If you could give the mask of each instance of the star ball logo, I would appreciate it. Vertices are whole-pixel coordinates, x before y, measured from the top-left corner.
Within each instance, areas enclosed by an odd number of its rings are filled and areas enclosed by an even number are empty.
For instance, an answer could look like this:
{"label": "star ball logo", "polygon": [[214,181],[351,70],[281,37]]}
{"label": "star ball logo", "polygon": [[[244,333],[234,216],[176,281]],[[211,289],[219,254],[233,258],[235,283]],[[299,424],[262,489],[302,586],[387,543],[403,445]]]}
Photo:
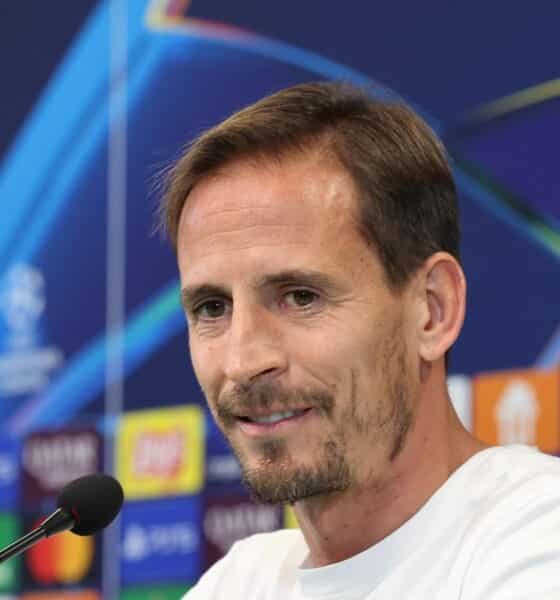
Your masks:
{"label": "star ball logo", "polygon": [[[29,550],[25,556],[25,563],[26,569],[33,583],[42,585],[75,584],[82,582],[90,575],[95,557],[95,539],[91,536],[78,536],[68,531],[43,540]],[[42,519],[35,522],[34,527],[38,526]]]}
{"label": "star ball logo", "polygon": [[21,395],[42,392],[48,385],[54,372],[62,366],[64,358],[63,354],[59,348],[51,345],[45,345],[42,336],[44,332],[46,307],[46,287],[44,275],[31,265],[19,264],[13,266],[0,280],[0,396]]}
{"label": "star ball logo", "polygon": [[0,312],[11,331],[19,336],[18,341],[22,344],[23,337],[29,337],[45,309],[46,304],[45,293],[45,281],[41,272],[27,265],[16,265],[10,270],[2,287],[0,297]]}

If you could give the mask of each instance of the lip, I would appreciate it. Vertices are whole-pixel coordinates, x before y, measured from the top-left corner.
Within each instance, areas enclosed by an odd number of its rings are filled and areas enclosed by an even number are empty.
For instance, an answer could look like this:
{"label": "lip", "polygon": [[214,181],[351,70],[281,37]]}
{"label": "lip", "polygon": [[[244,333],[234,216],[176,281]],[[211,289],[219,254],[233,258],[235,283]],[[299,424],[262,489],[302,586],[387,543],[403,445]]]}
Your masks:
{"label": "lip", "polygon": [[293,412],[308,410],[313,407],[307,406],[291,407],[281,406],[276,407],[270,407],[265,410],[250,411],[250,413],[238,414],[236,416],[237,419],[248,418],[253,420],[253,419],[265,417],[278,413]]}
{"label": "lip", "polygon": [[[268,436],[275,434],[287,433],[292,429],[299,426],[314,416],[316,410],[312,408],[308,408],[303,414],[290,417],[274,423],[259,423],[244,421],[238,418],[237,425],[244,434],[250,437]],[[269,411],[261,416],[265,416],[273,413]],[[289,412],[285,409],[281,411],[276,412]]]}

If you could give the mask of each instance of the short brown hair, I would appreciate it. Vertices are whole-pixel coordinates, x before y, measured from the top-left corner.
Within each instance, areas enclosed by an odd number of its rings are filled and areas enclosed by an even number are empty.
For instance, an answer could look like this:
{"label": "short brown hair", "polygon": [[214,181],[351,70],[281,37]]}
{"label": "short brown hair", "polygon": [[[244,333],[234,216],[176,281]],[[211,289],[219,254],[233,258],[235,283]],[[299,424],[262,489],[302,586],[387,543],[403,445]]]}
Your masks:
{"label": "short brown hair", "polygon": [[323,82],[297,85],[280,91],[245,108],[199,136],[167,173],[166,188],[160,208],[162,223],[176,249],[179,219],[189,193],[198,182],[239,159],[281,159],[295,153],[320,148],[333,155],[351,175],[358,189],[361,233],[377,251],[384,268],[388,284],[395,290],[401,290],[412,275],[430,255],[440,250],[447,251],[459,261],[459,227],[455,187],[443,145],[424,121],[403,104],[383,102],[372,98],[363,90],[347,84]]}

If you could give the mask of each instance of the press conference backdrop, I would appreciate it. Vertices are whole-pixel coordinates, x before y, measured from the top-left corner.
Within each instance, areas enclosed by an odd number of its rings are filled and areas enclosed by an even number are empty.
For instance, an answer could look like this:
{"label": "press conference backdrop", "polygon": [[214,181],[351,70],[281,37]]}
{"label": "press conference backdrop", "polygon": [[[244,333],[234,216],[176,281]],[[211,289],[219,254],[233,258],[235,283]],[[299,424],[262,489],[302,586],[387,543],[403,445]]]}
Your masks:
{"label": "press conference backdrop", "polygon": [[239,481],[239,470],[223,440],[209,420],[190,366],[175,261],[169,248],[151,234],[157,197],[156,175],[196,133],[244,105],[285,86],[311,80],[341,79],[370,87],[376,97],[408,101],[444,139],[453,160],[462,213],[463,261],[469,283],[469,313],[463,333],[451,356],[450,389],[459,413],[467,427],[489,443],[531,443],[552,454],[560,453],[560,187],[558,175],[560,115],[557,27],[560,3],[548,3],[535,11],[526,3],[496,2],[326,2],[318,0],[272,2],[107,0],[51,3],[1,3],[0,20],[2,95],[0,141],[0,545],[5,545],[52,509],[57,491],[69,480],[92,471],[114,472],[124,485],[127,499],[119,522],[103,536],[82,539],[67,533],[43,542],[21,559],[0,566],[0,593],[3,597],[91,599],[176,599],[241,536],[295,524],[292,514],[280,508],[253,505]]}

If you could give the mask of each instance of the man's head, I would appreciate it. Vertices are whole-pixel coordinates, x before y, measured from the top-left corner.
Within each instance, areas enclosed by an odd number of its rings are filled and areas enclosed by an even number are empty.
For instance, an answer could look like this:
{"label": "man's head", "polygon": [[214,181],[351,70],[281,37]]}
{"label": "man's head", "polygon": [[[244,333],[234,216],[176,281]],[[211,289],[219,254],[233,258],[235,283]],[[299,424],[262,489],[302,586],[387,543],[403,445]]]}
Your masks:
{"label": "man's head", "polygon": [[444,378],[443,357],[461,328],[464,306],[464,280],[458,263],[459,241],[454,186],[442,147],[427,126],[406,107],[376,102],[355,89],[334,84],[309,84],[287,89],[250,106],[199,137],[172,170],[163,206],[168,232],[177,249],[193,366],[214,416],[239,457],[247,480],[257,496],[268,502],[296,501],[314,495],[342,491],[354,485],[380,483],[403,448],[416,411],[417,398],[432,364],[438,364]]}
{"label": "man's head", "polygon": [[460,260],[460,239],[455,187],[443,146],[427,125],[405,105],[381,102],[371,98],[363,90],[337,83],[316,83],[299,85],[283,90],[248,107],[201,135],[170,171],[168,189],[161,207],[163,220],[172,243],[176,247],[180,214],[191,189],[201,180],[218,172],[232,162],[245,159],[255,161],[261,159],[280,162],[292,155],[306,154],[310,149],[323,151],[324,157],[337,161],[351,176],[357,189],[360,216],[358,226],[365,240],[375,249],[383,265],[388,285],[399,290],[427,257],[441,249]]}

